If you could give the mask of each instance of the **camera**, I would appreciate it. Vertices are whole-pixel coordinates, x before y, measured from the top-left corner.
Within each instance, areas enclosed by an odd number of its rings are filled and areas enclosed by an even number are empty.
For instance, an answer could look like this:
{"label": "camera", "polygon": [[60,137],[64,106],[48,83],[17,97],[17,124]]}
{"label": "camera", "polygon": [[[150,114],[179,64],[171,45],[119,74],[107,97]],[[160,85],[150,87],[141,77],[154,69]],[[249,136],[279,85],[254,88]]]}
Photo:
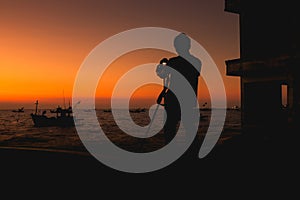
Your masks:
{"label": "camera", "polygon": [[163,79],[167,77],[169,73],[166,67],[168,63],[168,59],[166,58],[162,58],[164,59],[160,60],[160,64],[158,66],[157,64],[156,72],[157,76],[158,76]]}
{"label": "camera", "polygon": [[163,58],[160,62],[160,64],[167,65],[168,61],[168,59],[167,58]]}

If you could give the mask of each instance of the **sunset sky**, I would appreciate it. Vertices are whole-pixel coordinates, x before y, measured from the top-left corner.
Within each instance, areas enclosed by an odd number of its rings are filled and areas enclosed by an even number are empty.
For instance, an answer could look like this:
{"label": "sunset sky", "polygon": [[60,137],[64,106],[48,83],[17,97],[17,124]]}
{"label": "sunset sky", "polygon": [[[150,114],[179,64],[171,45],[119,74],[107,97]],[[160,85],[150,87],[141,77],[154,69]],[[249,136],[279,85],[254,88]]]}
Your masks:
{"label": "sunset sky", "polygon": [[[238,15],[224,12],[224,0],[167,0],[163,1],[157,0],[148,1],[132,0],[112,0],[108,1],[100,0],[29,0],[25,1],[19,0],[0,0],[0,109],[20,107],[33,108],[35,100],[39,100],[42,105],[50,107],[63,103],[63,95],[67,100],[71,99],[73,84],[78,70],[82,62],[94,47],[107,38],[125,30],[140,27],[163,27],[186,33],[201,44],[213,58],[223,77],[227,94],[228,106],[239,105],[240,95],[239,78],[226,76],[225,65],[225,60],[239,58],[239,26]],[[100,80],[96,97],[106,105],[109,98],[114,84],[121,75],[134,66],[149,62],[158,62],[164,56],[174,56],[169,53],[156,50],[144,50],[130,53],[122,56],[112,64],[104,77]],[[156,98],[162,87],[148,85],[136,91],[132,100],[139,105],[150,103]],[[209,94],[206,89],[205,82],[201,79],[199,83],[199,104],[209,101]]]}

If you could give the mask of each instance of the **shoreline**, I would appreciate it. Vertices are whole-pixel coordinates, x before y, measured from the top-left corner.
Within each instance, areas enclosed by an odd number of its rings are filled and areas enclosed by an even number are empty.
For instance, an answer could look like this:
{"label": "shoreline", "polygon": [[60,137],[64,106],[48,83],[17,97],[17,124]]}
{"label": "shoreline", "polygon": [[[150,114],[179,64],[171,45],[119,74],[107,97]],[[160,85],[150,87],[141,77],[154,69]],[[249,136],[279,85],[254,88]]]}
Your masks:
{"label": "shoreline", "polygon": [[[189,159],[186,155],[181,156],[187,161],[192,161],[199,160],[199,162],[207,161],[210,162],[221,162],[227,159],[230,160],[238,158],[242,159],[244,157],[245,159],[249,158],[254,159],[251,155],[255,155],[258,160],[264,158],[277,159],[281,157],[279,156],[285,155],[285,157],[290,157],[294,155],[295,151],[291,151],[296,147],[296,141],[294,141],[289,144],[287,144],[288,139],[276,140],[270,141],[260,138],[248,137],[241,134],[240,135],[236,135],[219,143],[219,141],[209,154],[205,157],[201,159],[197,158]],[[75,158],[75,163],[78,157],[79,161],[83,158],[94,158],[88,151],[83,148],[84,151],[77,150],[55,149],[30,147],[12,146],[0,146],[0,155],[2,164],[6,160],[16,161],[19,157],[22,161],[23,160],[22,156],[34,159],[37,155],[37,157],[41,156],[46,159],[49,158],[54,160],[57,155],[57,158]],[[181,158],[177,159],[180,160]]]}

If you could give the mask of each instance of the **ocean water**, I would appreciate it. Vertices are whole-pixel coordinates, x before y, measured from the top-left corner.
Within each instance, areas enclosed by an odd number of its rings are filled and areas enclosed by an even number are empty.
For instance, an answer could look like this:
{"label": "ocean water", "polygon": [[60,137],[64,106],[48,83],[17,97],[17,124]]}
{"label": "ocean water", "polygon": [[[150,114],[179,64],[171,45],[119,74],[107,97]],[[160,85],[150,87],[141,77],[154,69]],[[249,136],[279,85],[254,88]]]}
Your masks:
{"label": "ocean water", "polygon": [[[0,147],[11,147],[32,148],[82,152],[87,152],[78,135],[75,127],[34,127],[30,114],[35,111],[30,109],[24,111],[24,113],[15,113],[10,110],[0,110]],[[121,148],[131,151],[136,152],[141,143],[142,139],[131,136],[123,132],[115,121],[112,113],[101,110],[97,110],[96,112],[99,123],[106,136],[114,143]],[[227,110],[225,124],[221,135],[217,144],[221,144],[226,140],[241,133],[241,124],[240,111],[234,110]],[[153,151],[164,146],[164,139],[161,129],[157,134],[147,139],[145,145],[144,144],[145,151]],[[210,122],[210,110],[201,110],[201,115],[208,117],[199,121],[198,134],[202,139],[205,135]],[[146,112],[130,113],[132,119],[138,126],[146,126],[150,121],[149,113],[147,109]],[[156,118],[157,120],[153,122],[151,129],[157,127],[162,126],[163,112],[158,112]],[[128,119],[124,118],[119,120],[126,126]],[[49,116],[53,115],[48,110],[47,115]]]}

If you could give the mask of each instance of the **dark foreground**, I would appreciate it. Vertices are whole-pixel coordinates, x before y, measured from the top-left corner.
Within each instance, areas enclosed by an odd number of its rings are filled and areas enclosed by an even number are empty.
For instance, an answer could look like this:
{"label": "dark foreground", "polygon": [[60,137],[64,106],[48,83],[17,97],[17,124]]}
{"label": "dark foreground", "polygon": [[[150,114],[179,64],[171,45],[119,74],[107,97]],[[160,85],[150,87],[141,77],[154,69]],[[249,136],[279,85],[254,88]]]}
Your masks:
{"label": "dark foreground", "polygon": [[[179,159],[168,167],[155,172],[143,174],[132,174],[120,172],[112,169],[102,164],[91,156],[64,152],[56,152],[29,150],[9,149],[4,148],[0,150],[1,166],[1,181],[5,187],[18,190],[17,188],[30,188],[30,191],[45,190],[50,190],[52,195],[61,192],[76,196],[77,192],[87,191],[86,195],[94,193],[99,198],[106,193],[112,196],[129,194],[136,197],[141,191],[145,196],[153,196],[177,192],[187,192],[186,195],[194,193],[199,196],[209,188],[218,192],[220,188],[226,188],[226,191],[235,193],[236,190],[244,189],[251,193],[271,191],[286,191],[285,189],[293,191],[294,181],[299,182],[298,147],[293,143],[297,142],[283,140],[279,141],[258,141],[239,136],[215,148],[207,157],[200,159],[192,159],[186,156]],[[287,191],[287,195],[292,194]]]}

